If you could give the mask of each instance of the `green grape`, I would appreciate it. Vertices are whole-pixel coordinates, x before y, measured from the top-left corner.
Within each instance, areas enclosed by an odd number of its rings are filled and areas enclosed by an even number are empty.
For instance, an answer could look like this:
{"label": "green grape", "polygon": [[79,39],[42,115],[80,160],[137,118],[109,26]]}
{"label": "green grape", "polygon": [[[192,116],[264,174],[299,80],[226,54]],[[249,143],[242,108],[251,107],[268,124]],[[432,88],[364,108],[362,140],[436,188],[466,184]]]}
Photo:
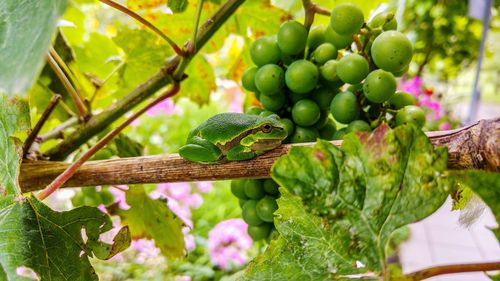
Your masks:
{"label": "green grape", "polygon": [[245,222],[249,225],[257,226],[263,223],[262,219],[257,215],[256,208],[258,201],[256,200],[247,200],[244,204],[242,208],[242,217]]}
{"label": "green grape", "polygon": [[296,126],[294,133],[290,139],[291,143],[314,142],[319,138],[319,133],[317,129],[313,128],[306,128],[298,126]]}
{"label": "green grape", "polygon": [[270,111],[275,112],[279,111],[283,106],[285,103],[286,99],[285,94],[281,91],[280,91],[273,95],[266,95],[262,94],[260,100],[260,101],[266,110]]}
{"label": "green grape", "polygon": [[301,53],[305,48],[307,41],[307,29],[303,25],[296,21],[292,20],[283,23],[280,27],[277,37],[277,42],[279,47],[284,54],[291,55],[295,55]]}
{"label": "green grape", "polygon": [[275,196],[280,194],[278,185],[274,180],[270,179],[266,179],[263,184],[264,188],[264,189],[268,195],[269,194]]}
{"label": "green grape", "polygon": [[348,133],[353,132],[363,131],[366,132],[371,132],[372,129],[368,123],[362,120],[355,120],[348,124],[347,131]]}
{"label": "green grape", "polygon": [[370,101],[374,103],[380,103],[384,102],[390,98],[394,94],[396,90],[397,84],[396,80],[392,74],[392,73],[380,69],[373,71],[367,76],[363,85],[363,92],[366,98]]}
{"label": "green grape", "polygon": [[250,55],[253,62],[259,67],[268,64],[276,64],[281,58],[281,51],[274,37],[263,37],[256,39],[253,43],[250,48]]}
{"label": "green grape", "polygon": [[314,100],[321,110],[328,110],[330,106],[331,102],[334,97],[338,92],[338,89],[332,89],[324,87],[320,87],[320,88],[314,90],[311,94],[311,98]]}
{"label": "green grape", "polygon": [[240,207],[241,209],[244,205],[248,200],[249,199],[243,199],[239,198],[238,201],[238,203]]}
{"label": "green grape", "polygon": [[406,68],[409,64],[412,58],[412,44],[405,35],[397,31],[387,31],[380,34],[373,42],[371,49],[371,55],[375,64],[382,69],[391,72],[398,72]]}
{"label": "green grape", "polygon": [[284,85],[284,72],[282,68],[277,65],[273,64],[266,64],[258,69],[255,75],[255,85],[259,92],[266,95],[272,95],[278,92]]}
{"label": "green grape", "polygon": [[268,196],[266,196],[260,200],[257,204],[256,207],[256,211],[259,218],[266,222],[273,222],[274,214],[273,216],[274,212],[278,209],[278,206],[275,198]]}
{"label": "green grape", "polygon": [[395,77],[401,77],[407,73],[409,69],[409,65],[406,66],[406,67],[399,71],[393,72],[392,72]]}
{"label": "green grape", "polygon": [[388,101],[388,102],[392,107],[396,109],[400,109],[408,105],[416,105],[417,103],[417,99],[414,95],[404,92],[399,91],[401,92],[396,92]]}
{"label": "green grape", "polygon": [[344,136],[348,133],[347,128],[348,127],[345,127],[341,129],[336,131],[333,136],[333,140],[342,140]]}
{"label": "green grape", "polygon": [[357,93],[363,89],[363,84],[361,83],[357,84],[354,84],[350,85],[347,89],[347,91],[354,93]]}
{"label": "green grape", "polygon": [[318,65],[322,65],[326,63],[327,61],[335,59],[337,56],[337,48],[333,45],[329,43],[324,43],[320,45],[319,45],[312,54],[311,56],[312,60],[316,62]]}
{"label": "green grape", "polygon": [[396,124],[397,126],[405,124],[409,124],[412,123],[416,125],[420,128],[422,128],[425,124],[426,119],[425,118],[425,114],[424,110],[417,106],[412,105],[408,105],[400,109],[396,115]]}
{"label": "green grape", "polygon": [[337,132],[335,122],[331,119],[329,117],[326,123],[319,131],[319,132],[321,139],[328,140],[333,140],[334,138],[334,134]]}
{"label": "green grape", "polygon": [[246,195],[245,190],[246,180],[232,180],[231,183],[231,191],[234,196],[241,199],[248,199],[248,196]]}
{"label": "green grape", "polygon": [[290,119],[286,118],[281,118],[280,121],[284,126],[286,131],[287,131],[287,136],[291,136],[293,133],[295,125],[294,124]]}
{"label": "green grape", "polygon": [[250,106],[252,107],[248,107],[245,111],[245,114],[252,115],[259,115],[263,110],[262,108],[255,106]]}
{"label": "green grape", "polygon": [[358,105],[356,96],[352,92],[343,92],[336,95],[333,99],[330,106],[330,111],[335,120],[343,124],[347,124],[353,121],[358,117],[360,110]]}
{"label": "green grape", "polygon": [[288,94],[290,101],[294,104],[303,99],[310,98],[310,94],[307,93],[305,94],[291,92]]}
{"label": "green grape", "polygon": [[320,73],[322,78],[328,81],[337,81],[338,79],[337,73],[336,68],[337,70],[338,61],[336,60],[328,60],[328,61],[323,64],[323,65],[319,67]]}
{"label": "green grape", "polygon": [[297,125],[305,127],[310,126],[317,122],[320,116],[320,109],[318,105],[313,101],[309,99],[304,99],[299,101],[293,106],[292,111],[292,119]]}
{"label": "green grape", "polygon": [[262,183],[262,181],[258,180],[246,180],[244,186],[244,192],[246,196],[247,197],[253,199],[258,199],[262,198],[265,194]]}
{"label": "green grape", "polygon": [[335,6],[331,13],[330,21],[330,25],[337,33],[342,34],[353,34],[359,31],[362,26],[364,22],[364,17],[363,13],[361,9],[355,5],[351,3],[342,3]]}
{"label": "green grape", "polygon": [[248,68],[244,73],[242,77],[242,84],[245,89],[249,91],[256,92],[258,91],[256,86],[255,83],[255,75],[258,69],[257,67],[250,67],[252,68]]}
{"label": "green grape", "polygon": [[363,56],[356,54],[350,54],[343,57],[338,63],[336,69],[338,77],[345,83],[354,84],[360,83],[369,73],[369,65],[367,60]]}
{"label": "green grape", "polygon": [[308,92],[315,88],[318,81],[319,72],[316,65],[309,61],[305,60],[297,60],[291,64],[288,68],[285,73],[285,81],[288,88],[292,91],[299,94]]}
{"label": "green grape", "polygon": [[391,30],[397,30],[397,25],[398,25],[393,13],[389,12],[384,12],[376,15],[368,24],[368,26],[372,29],[378,28],[382,28],[384,31]]}
{"label": "green grape", "polygon": [[329,110],[321,110],[320,112],[320,116],[317,122],[310,126],[318,130],[322,129],[326,124],[329,118],[328,118],[330,114]]}
{"label": "green grape", "polygon": [[315,49],[321,44],[325,42],[325,38],[324,33],[326,29],[326,26],[322,25],[320,26],[316,26],[312,28],[309,32],[307,40],[307,45],[310,50],[314,50]]}
{"label": "green grape", "polygon": [[352,44],[353,40],[352,38],[352,34],[348,34],[342,35],[336,32],[330,27],[332,26],[328,26],[324,31],[324,40],[325,42],[333,44],[338,50],[343,49]]}
{"label": "green grape", "polygon": [[277,114],[273,112],[268,110],[263,110],[259,115],[259,116],[266,117],[273,115],[275,115]]}
{"label": "green grape", "polygon": [[255,241],[259,241],[268,238],[273,228],[273,224],[271,223],[263,223],[263,224],[255,226],[256,225],[249,225],[247,229],[247,232],[254,242]]}

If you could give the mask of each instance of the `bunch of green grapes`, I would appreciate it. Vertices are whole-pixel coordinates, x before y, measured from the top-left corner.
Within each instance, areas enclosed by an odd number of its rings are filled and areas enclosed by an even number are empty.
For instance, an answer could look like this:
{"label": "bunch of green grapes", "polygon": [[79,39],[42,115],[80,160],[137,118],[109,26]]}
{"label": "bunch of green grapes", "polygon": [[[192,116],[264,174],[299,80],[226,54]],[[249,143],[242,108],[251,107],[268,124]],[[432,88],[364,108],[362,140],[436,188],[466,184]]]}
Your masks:
{"label": "bunch of green grapes", "polygon": [[288,133],[285,143],[313,142],[319,138],[329,140],[342,139],[346,133],[360,131],[370,132],[382,122],[386,122],[392,127],[411,122],[422,128],[425,122],[424,110],[417,106],[415,97],[405,92],[397,92],[397,78],[405,74],[408,70],[413,51],[411,43],[405,35],[397,31],[397,22],[392,13],[387,12],[376,15],[370,22],[366,23],[361,9],[352,3],[343,3],[335,6],[331,13],[329,26],[314,26],[309,30],[302,24],[293,20],[285,22],[280,26],[277,35],[257,38],[250,47],[250,54],[255,66],[246,69],[242,77],[242,84],[245,89],[253,93],[262,106],[250,107],[245,113],[264,115],[278,114]]}
{"label": "bunch of green grapes", "polygon": [[273,214],[278,208],[276,200],[280,195],[277,184],[271,179],[261,180],[257,179],[247,180],[233,180],[231,183],[231,191],[239,200],[242,211],[242,218],[248,225],[248,233],[254,241],[262,240],[265,239],[269,241],[277,234],[273,221]]}

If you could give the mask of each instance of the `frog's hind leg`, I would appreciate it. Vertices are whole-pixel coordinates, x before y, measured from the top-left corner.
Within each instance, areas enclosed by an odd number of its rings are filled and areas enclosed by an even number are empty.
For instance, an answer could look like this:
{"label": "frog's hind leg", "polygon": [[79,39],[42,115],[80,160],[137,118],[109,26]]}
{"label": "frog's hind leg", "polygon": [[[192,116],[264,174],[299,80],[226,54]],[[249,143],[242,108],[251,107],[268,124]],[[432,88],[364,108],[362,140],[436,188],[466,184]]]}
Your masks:
{"label": "frog's hind leg", "polygon": [[254,158],[257,154],[255,152],[251,151],[246,151],[249,149],[243,146],[239,145],[238,145],[229,150],[226,156],[227,160],[246,160]]}
{"label": "frog's hind leg", "polygon": [[184,158],[192,161],[204,163],[216,162],[220,159],[222,154],[220,149],[215,145],[204,139],[198,137],[194,137],[190,143],[183,146],[179,149],[179,155]]}

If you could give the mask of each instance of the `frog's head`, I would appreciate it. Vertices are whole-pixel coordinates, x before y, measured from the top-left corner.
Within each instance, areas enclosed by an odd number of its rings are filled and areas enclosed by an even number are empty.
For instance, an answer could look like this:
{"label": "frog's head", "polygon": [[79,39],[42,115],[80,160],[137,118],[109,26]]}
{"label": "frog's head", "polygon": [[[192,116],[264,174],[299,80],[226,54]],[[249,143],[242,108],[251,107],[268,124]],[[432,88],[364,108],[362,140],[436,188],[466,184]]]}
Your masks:
{"label": "frog's head", "polygon": [[258,152],[264,152],[275,148],[279,146],[283,140],[287,137],[287,133],[285,128],[279,120],[277,116],[264,117],[264,118],[255,124],[250,134],[243,138],[240,143],[242,145],[248,147],[253,151]]}

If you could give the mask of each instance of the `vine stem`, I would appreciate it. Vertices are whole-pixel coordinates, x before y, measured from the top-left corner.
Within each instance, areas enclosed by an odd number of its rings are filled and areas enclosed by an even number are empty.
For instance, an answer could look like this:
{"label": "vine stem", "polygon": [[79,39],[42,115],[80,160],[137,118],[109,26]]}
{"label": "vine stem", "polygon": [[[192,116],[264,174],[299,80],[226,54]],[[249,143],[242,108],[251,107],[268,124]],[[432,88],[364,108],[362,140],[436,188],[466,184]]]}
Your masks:
{"label": "vine stem", "polygon": [[54,57],[51,52],[49,52],[47,61],[52,69],[56,74],[70,95],[78,111],[81,121],[87,121],[90,116],[80,96],[69,80],[65,73],[57,63]]}
{"label": "vine stem", "polygon": [[198,0],[197,4],[195,20],[194,24],[192,41],[193,43],[191,52],[193,52],[197,48],[196,44],[196,40],[198,29],[200,19],[203,6],[204,0]]}
{"label": "vine stem", "polygon": [[402,281],[414,281],[426,279],[434,276],[446,274],[467,272],[486,271],[500,270],[500,261],[495,262],[484,263],[466,264],[459,264],[439,266],[432,267],[425,269],[406,275],[401,278],[395,280]]}
{"label": "vine stem", "polygon": [[101,139],[78,159],[73,163],[62,173],[49,184],[39,195],[39,199],[43,200],[49,196],[58,189],[92,156],[106,145],[125,128],[145,112],[160,102],[178,93],[180,88],[178,83],[174,82],[169,89],[133,114]]}
{"label": "vine stem", "polygon": [[48,118],[55,108],[61,98],[61,96],[57,94],[52,97],[43,113],[33,129],[28,136],[23,146],[23,160],[27,155],[32,145],[41,129]]}
{"label": "vine stem", "polygon": [[40,141],[43,142],[48,141],[46,140],[52,139],[63,138],[63,131],[77,124],[78,124],[78,119],[75,117],[73,117],[68,119],[64,122],[55,127],[53,130],[39,136]]}
{"label": "vine stem", "polygon": [[315,14],[322,14],[320,15],[330,16],[331,12],[327,9],[317,4],[316,4],[309,0],[302,0],[303,5],[305,13],[305,16],[304,25],[308,31],[314,21],[314,18]]}
{"label": "vine stem", "polygon": [[126,14],[135,19],[150,29],[165,40],[173,49],[176,54],[183,56],[184,54],[183,50],[169,37],[154,25],[144,18],[138,14],[124,6],[116,2],[109,0],[98,0],[101,2],[122,12]]}

